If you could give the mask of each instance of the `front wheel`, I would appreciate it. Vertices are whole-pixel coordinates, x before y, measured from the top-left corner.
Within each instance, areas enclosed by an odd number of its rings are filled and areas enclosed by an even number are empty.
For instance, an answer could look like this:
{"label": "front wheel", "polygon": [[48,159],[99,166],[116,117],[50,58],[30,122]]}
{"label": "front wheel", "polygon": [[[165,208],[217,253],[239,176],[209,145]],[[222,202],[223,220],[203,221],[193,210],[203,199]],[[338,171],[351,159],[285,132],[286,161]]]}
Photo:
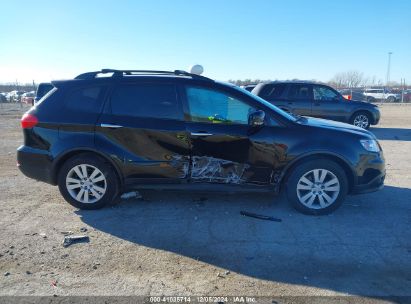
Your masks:
{"label": "front wheel", "polygon": [[369,114],[366,112],[357,112],[359,113],[355,113],[351,119],[351,124],[353,124],[353,125],[364,129],[368,129],[369,128],[371,123],[371,119],[370,114]]}
{"label": "front wheel", "polygon": [[396,102],[396,98],[393,96],[389,96],[387,99],[387,101],[392,103]]}
{"label": "front wheel", "polygon": [[298,165],[292,172],[287,181],[287,197],[295,209],[305,214],[314,215],[323,215],[331,213],[341,205],[347,195],[348,189],[348,184],[346,175],[343,169],[335,162],[325,159],[314,160]]}
{"label": "front wheel", "polygon": [[113,202],[118,192],[119,184],[115,173],[111,165],[98,156],[89,154],[82,154],[72,158],[65,162],[59,172],[58,181],[59,190],[67,202],[76,207],[82,209],[99,209]]}

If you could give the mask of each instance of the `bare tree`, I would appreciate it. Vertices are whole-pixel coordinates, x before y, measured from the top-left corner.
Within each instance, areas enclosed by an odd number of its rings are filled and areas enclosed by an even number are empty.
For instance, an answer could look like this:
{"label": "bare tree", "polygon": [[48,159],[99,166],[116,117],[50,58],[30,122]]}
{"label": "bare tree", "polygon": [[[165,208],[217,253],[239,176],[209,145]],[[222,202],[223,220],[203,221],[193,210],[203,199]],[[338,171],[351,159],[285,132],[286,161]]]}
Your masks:
{"label": "bare tree", "polygon": [[347,72],[342,72],[338,73],[330,80],[330,84],[338,88],[353,88],[365,85],[365,84],[367,80],[364,76],[362,72],[354,71],[345,71]]}

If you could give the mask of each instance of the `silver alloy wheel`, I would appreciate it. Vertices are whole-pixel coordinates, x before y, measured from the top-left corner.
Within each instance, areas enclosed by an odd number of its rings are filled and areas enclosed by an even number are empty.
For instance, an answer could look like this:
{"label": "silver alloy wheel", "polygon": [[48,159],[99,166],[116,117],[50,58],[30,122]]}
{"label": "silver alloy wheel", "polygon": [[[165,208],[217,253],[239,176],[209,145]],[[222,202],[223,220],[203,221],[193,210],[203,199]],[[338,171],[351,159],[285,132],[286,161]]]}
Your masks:
{"label": "silver alloy wheel", "polygon": [[361,115],[357,115],[354,120],[353,125],[360,127],[365,129],[369,124],[369,121],[367,116],[366,115],[360,114]]}
{"label": "silver alloy wheel", "polygon": [[297,195],[300,202],[305,206],[312,209],[323,209],[329,206],[335,202],[340,192],[340,184],[338,179],[335,174],[325,169],[314,169],[304,174],[299,180],[297,184]]}
{"label": "silver alloy wheel", "polygon": [[81,203],[88,204],[92,204],[98,202],[104,195],[107,189],[107,182],[105,177],[103,173],[97,168],[91,165],[87,164],[81,164],[72,168],[68,173],[66,177],[66,187],[68,191],[72,198]]}

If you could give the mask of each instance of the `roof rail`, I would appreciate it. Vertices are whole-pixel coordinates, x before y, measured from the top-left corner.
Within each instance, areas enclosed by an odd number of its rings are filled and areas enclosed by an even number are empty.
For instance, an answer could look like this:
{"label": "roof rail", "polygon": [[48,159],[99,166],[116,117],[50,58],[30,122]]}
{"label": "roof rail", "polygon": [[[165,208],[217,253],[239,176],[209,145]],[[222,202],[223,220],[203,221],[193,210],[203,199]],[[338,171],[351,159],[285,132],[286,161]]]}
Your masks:
{"label": "roof rail", "polygon": [[79,75],[74,78],[75,79],[87,80],[96,78],[100,74],[105,74],[112,73],[111,77],[115,77],[117,78],[129,75],[146,74],[163,75],[167,75],[188,76],[194,79],[200,79],[204,80],[213,81],[212,79],[196,74],[194,74],[181,70],[170,71],[148,70],[128,70],[106,69],[102,69],[101,71],[87,72]]}

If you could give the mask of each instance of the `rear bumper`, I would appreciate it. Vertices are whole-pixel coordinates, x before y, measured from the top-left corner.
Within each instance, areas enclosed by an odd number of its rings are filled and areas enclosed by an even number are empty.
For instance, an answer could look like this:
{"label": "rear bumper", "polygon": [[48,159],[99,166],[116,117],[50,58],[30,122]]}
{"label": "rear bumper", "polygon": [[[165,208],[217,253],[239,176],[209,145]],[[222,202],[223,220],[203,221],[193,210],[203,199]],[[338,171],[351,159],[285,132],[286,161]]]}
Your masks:
{"label": "rear bumper", "polygon": [[51,184],[55,184],[52,177],[52,161],[50,156],[47,151],[38,149],[31,148],[26,146],[20,146],[17,150],[17,163],[18,167],[23,174],[28,177]]}

